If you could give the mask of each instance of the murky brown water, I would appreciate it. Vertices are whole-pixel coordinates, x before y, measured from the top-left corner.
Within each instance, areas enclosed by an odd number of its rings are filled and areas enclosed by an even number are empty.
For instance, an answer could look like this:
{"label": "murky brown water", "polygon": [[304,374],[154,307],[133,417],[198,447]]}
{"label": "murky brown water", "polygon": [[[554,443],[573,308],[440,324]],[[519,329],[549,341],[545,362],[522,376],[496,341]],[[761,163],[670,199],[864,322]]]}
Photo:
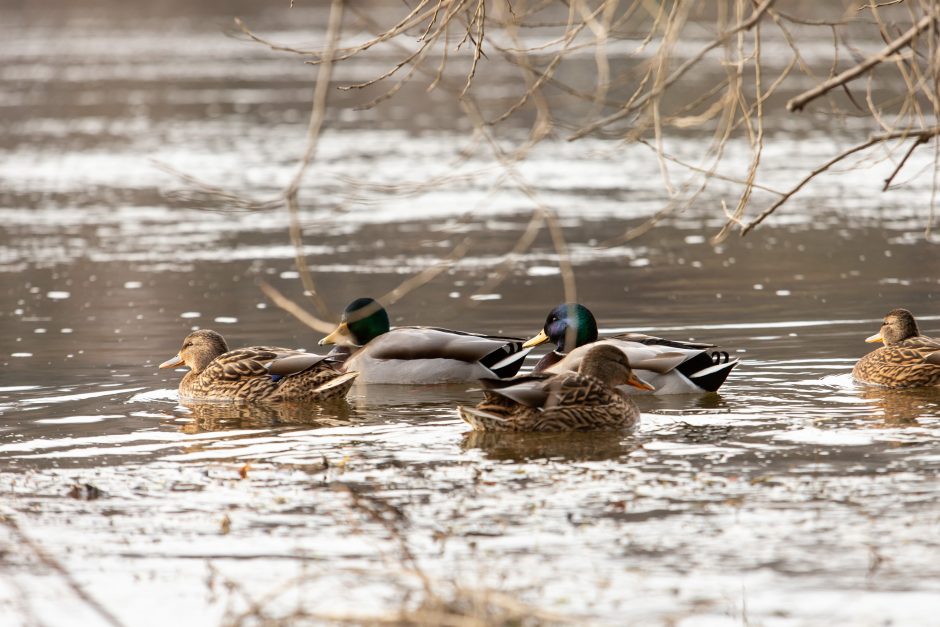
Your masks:
{"label": "murky brown water", "polygon": [[[468,386],[357,386],[341,409],[248,411],[177,405],[178,374],[156,370],[193,326],[216,328],[234,345],[260,343],[313,347],[319,337],[267,302],[255,284],[261,277],[296,299],[301,296],[283,211],[232,214],[199,210],[165,195],[180,183],[153,165],[156,160],[218,184],[270,195],[288,180],[301,153],[312,74],[308,67],[220,34],[224,9],[172,19],[95,10],[31,14],[6,3],[0,14],[0,237],[0,513],[40,548],[37,553],[10,525],[0,526],[0,612],[4,624],[106,624],[44,555],[58,561],[81,588],[127,625],[239,624],[246,615],[281,619],[297,614],[372,618],[415,607],[430,594],[403,555],[409,552],[437,595],[465,599],[482,590],[498,606],[500,594],[582,624],[930,624],[940,606],[940,390],[887,391],[856,386],[848,373],[885,311],[902,304],[917,313],[924,331],[939,333],[937,249],[920,235],[928,214],[930,171],[887,196],[876,191],[886,166],[821,179],[754,235],[712,247],[706,239],[721,226],[719,186],[687,212],[626,245],[596,247],[658,209],[664,200],[657,164],[646,147],[548,141],[521,168],[558,209],[572,250],[580,295],[608,332],[631,330],[712,341],[736,351],[742,362],[718,395],[639,398],[643,422],[635,435],[484,435],[468,433],[453,409],[478,397]],[[556,255],[547,236],[512,261],[513,271],[488,300],[471,300],[523,229],[531,211],[523,194],[493,183],[496,170],[483,151],[461,161],[462,136],[434,95],[359,113],[348,109],[330,123],[303,196],[306,250],[328,302],[337,310],[358,295],[379,295],[474,235],[473,253],[390,310],[394,321],[530,336],[562,297]],[[845,140],[807,116],[782,119],[764,158],[779,163],[765,183],[783,187]],[[253,19],[283,40],[310,41],[308,23],[323,23],[320,11],[271,9]],[[420,195],[353,190],[348,177],[387,183],[422,180],[447,172],[474,175]],[[364,62],[339,69],[339,81],[372,75],[380,66]],[[728,159],[746,169],[748,150],[732,145]],[[707,139],[689,137],[682,150],[694,155]],[[92,500],[72,487],[83,483],[101,490]]]}

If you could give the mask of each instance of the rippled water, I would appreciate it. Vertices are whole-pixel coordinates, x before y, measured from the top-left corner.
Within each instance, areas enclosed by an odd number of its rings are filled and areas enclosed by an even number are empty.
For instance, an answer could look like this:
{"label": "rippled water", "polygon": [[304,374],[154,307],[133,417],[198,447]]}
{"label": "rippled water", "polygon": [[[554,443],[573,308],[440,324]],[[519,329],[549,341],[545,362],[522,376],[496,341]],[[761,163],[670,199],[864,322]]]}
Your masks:
{"label": "rippled water", "polygon": [[[940,390],[889,391],[856,385],[849,374],[884,312],[900,304],[915,311],[924,331],[939,333],[937,247],[923,240],[932,177],[922,174],[889,195],[875,191],[891,164],[822,179],[751,236],[710,246],[731,188],[717,186],[694,207],[630,243],[599,247],[663,206],[658,163],[647,148],[593,140],[544,142],[520,168],[561,216],[578,280],[578,299],[593,309],[606,333],[628,330],[717,342],[743,360],[718,395],[638,398],[643,417],[636,434],[470,434],[453,409],[478,398],[472,386],[355,386],[344,406],[331,408],[179,406],[175,390],[181,373],[156,370],[192,327],[216,328],[234,345],[261,343],[313,348],[319,336],[267,302],[255,283],[263,278],[294,298],[302,297],[284,212],[211,212],[166,194],[182,185],[154,161],[264,197],[288,181],[302,152],[311,69],[219,33],[228,20],[220,8],[183,20],[105,12],[30,14],[5,3],[0,18],[0,272],[0,491],[0,611],[6,624],[106,624],[105,612],[126,624],[255,624],[251,620],[367,621],[421,608],[437,597],[476,608],[539,610],[575,624],[930,624],[940,606],[940,483]],[[461,154],[467,138],[434,94],[332,118],[302,196],[306,251],[325,297],[336,311],[357,295],[380,295],[472,236],[473,250],[444,274],[391,307],[393,320],[531,337],[562,294],[552,242],[543,233],[530,252],[513,257],[506,282],[486,285],[530,217],[526,198],[506,184],[484,150]],[[846,139],[807,115],[780,121],[763,159],[777,164],[764,183],[783,188]],[[269,10],[253,18],[281,40],[306,41],[321,12]],[[384,188],[449,174],[461,176],[420,195]],[[369,77],[385,65],[371,60],[339,69],[339,82]],[[731,145],[728,166],[748,167],[747,147]],[[694,156],[708,139],[689,137],[680,150]],[[374,188],[352,187],[349,179],[371,179]]]}

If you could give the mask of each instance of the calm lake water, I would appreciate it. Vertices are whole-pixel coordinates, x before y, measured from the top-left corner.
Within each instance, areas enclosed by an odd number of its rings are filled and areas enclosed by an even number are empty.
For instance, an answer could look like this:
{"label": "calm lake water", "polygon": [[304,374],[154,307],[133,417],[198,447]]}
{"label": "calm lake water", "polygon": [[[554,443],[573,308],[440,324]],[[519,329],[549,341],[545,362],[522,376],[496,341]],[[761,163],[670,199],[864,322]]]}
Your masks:
{"label": "calm lake water", "polygon": [[[160,163],[224,187],[268,198],[290,180],[302,151],[314,68],[222,34],[234,14],[223,3],[175,7],[174,16],[89,5],[38,13],[4,1],[0,6],[0,415],[0,614],[4,625],[109,625],[106,614],[125,625],[294,624],[387,619],[438,598],[495,612],[545,613],[572,624],[697,625],[935,624],[940,602],[940,390],[891,391],[855,385],[849,373],[888,309],[905,305],[927,333],[940,334],[938,249],[925,239],[932,175],[928,156],[916,155],[904,171],[905,188],[881,194],[891,162],[821,178],[748,238],[708,243],[723,223],[720,201],[735,202],[733,185],[715,185],[691,208],[631,242],[601,246],[662,207],[666,198],[655,155],[648,148],[590,138],[569,144],[563,131],[537,148],[519,170],[558,213],[571,249],[579,299],[594,311],[605,333],[632,330],[716,342],[743,360],[717,395],[638,398],[643,420],[635,434],[491,435],[471,434],[455,414],[456,404],[477,402],[474,386],[355,386],[341,408],[180,407],[175,393],[181,373],[156,370],[193,327],[217,329],[235,346],[260,343],[315,348],[319,335],[271,304],[256,285],[262,279],[301,301],[286,211],[226,212],[172,195],[186,187]],[[302,195],[305,251],[322,293],[335,312],[358,295],[380,296],[471,237],[472,251],[439,277],[389,308],[394,321],[531,337],[563,296],[556,253],[544,232],[529,251],[511,258],[507,280],[487,285],[531,216],[531,203],[508,183],[483,145],[464,152],[470,137],[445,96],[418,89],[375,109],[332,112]],[[782,189],[859,137],[853,127],[808,114],[769,118],[763,183]],[[325,12],[283,5],[240,12],[274,40],[313,45],[321,35]],[[338,85],[376,76],[398,57],[389,53],[337,68]],[[746,144],[730,144],[724,168],[741,177],[751,157]],[[692,133],[670,149],[692,159],[710,140]],[[518,77],[492,74],[489,101],[498,102]],[[446,174],[460,176],[417,194],[413,186]],[[523,128],[502,133],[507,146],[522,140]],[[345,107],[364,97],[341,92],[335,102]]]}

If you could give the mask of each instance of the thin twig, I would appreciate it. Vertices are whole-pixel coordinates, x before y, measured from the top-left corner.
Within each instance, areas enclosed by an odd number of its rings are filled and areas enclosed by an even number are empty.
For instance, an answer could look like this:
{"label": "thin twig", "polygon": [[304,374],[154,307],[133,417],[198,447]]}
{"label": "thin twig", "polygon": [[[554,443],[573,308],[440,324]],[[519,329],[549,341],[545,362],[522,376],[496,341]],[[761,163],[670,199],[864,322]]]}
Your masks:
{"label": "thin twig", "polygon": [[259,281],[259,288],[279,307],[296,318],[305,325],[321,333],[331,333],[335,328],[335,324],[323,320],[310,313],[265,281]]}
{"label": "thin twig", "polygon": [[[745,187],[739,199],[737,206],[726,224],[717,235],[712,238],[712,244],[720,243],[726,239],[733,226],[739,224],[743,216],[754,189],[754,183],[761,159],[763,148],[764,127],[763,122],[763,105],[761,63],[761,29],[759,23],[754,30],[754,49],[753,53],[756,115],[756,134],[752,141],[753,155],[751,164],[749,168]],[[748,109],[744,109],[744,116],[749,120],[750,114]]]}
{"label": "thin twig", "polygon": [[421,286],[425,285],[464,256],[470,250],[471,238],[467,237],[453,248],[447,258],[434,265],[407,279],[377,300],[385,304],[392,304],[407,294]]}
{"label": "thin twig", "polygon": [[0,512],[0,524],[8,528],[17,538],[20,544],[27,547],[45,566],[59,575],[69,589],[94,612],[99,615],[104,622],[114,627],[123,627],[124,623],[82,587],[71,573],[57,560],[46,552],[44,548],[24,532],[12,515]]}
{"label": "thin twig", "polygon": [[317,292],[316,285],[304,252],[299,216],[298,191],[306,172],[315,156],[326,112],[328,91],[331,83],[334,55],[338,45],[343,20],[344,0],[332,0],[326,35],[327,45],[318,70],[307,133],[307,146],[293,178],[283,193],[290,217],[290,236],[295,252],[295,266],[300,276],[306,293],[321,316],[327,316],[330,310]]}
{"label": "thin twig", "polygon": [[849,82],[872,68],[888,59],[902,48],[910,44],[915,37],[929,26],[935,19],[935,15],[926,15],[906,32],[876,54],[847,70],[817,86],[787,101],[786,108],[790,111],[800,111],[811,101],[826,93],[835,87]]}
{"label": "thin twig", "polygon": [[899,163],[889,176],[885,180],[881,191],[887,191],[889,188],[893,180],[903,167],[918,146],[925,143],[930,139],[930,135],[922,135],[915,139]]}
{"label": "thin twig", "polygon": [[882,142],[907,136],[932,138],[940,134],[940,125],[916,133],[908,131],[893,133],[887,133],[870,137],[867,141],[848,148],[815,169],[795,186],[785,193],[782,197],[740,230],[743,237],[775,211],[813,179],[830,168],[837,163],[854,154]]}
{"label": "thin twig", "polygon": [[721,34],[715,39],[704,47],[695,55],[687,60],[669,75],[658,88],[648,92],[628,106],[617,112],[594,122],[576,132],[569,137],[569,141],[581,138],[600,128],[604,127],[629,115],[644,105],[651,99],[657,97],[693,67],[709,52],[726,41],[740,31],[749,29],[757,23],[775,0],[764,0],[754,11],[749,18]]}

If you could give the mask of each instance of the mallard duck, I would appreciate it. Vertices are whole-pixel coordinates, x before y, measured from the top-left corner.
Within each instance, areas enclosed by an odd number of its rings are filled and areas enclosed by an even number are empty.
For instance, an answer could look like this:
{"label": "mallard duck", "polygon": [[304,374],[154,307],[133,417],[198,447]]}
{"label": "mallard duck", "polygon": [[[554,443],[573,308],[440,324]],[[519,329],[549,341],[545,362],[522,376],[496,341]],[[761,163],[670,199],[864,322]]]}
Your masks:
{"label": "mallard duck", "polygon": [[631,369],[627,355],[616,347],[609,345],[595,345],[588,350],[581,361],[577,372],[566,371],[553,375],[546,373],[524,376],[509,380],[480,380],[484,387],[484,400],[474,408],[459,406],[458,411],[462,419],[478,431],[571,431],[633,427],[639,416],[639,410],[632,400],[616,387],[625,384],[644,390],[652,390],[652,386],[638,379]]}
{"label": "mallard duck", "polygon": [[524,343],[523,347],[533,347],[551,340],[557,348],[543,357],[536,365],[534,371],[557,373],[566,370],[576,370],[588,349],[597,344],[609,344],[623,351],[641,379],[650,383],[656,388],[656,394],[716,392],[739,361],[723,351],[708,351],[715,345],[675,341],[637,333],[626,333],[599,340],[596,321],[592,313],[580,303],[570,303],[557,306],[548,315],[542,331]]}
{"label": "mallard duck", "polygon": [[880,385],[892,388],[906,388],[926,386],[940,386],[940,340],[922,335],[911,312],[904,309],[896,309],[886,314],[879,332],[865,339],[869,343],[883,342],[883,346],[863,356],[853,368],[853,377],[861,382]]}
{"label": "mallard duck", "polygon": [[523,349],[523,338],[489,336],[431,327],[410,326],[391,328],[386,310],[372,298],[358,298],[346,307],[339,325],[334,331],[320,341],[320,345],[336,345],[340,348],[330,354],[338,359],[345,359],[345,369],[361,372],[360,380],[369,383],[420,384],[467,382],[482,378],[503,378],[515,376],[529,350]]}
{"label": "mallard duck", "polygon": [[191,369],[180,382],[179,393],[181,399],[200,400],[286,401],[307,402],[343,398],[359,373],[351,371],[343,372],[326,357],[283,348],[255,346],[229,351],[223,336],[212,330],[198,330],[186,336],[178,355],[160,364],[158,368],[173,368],[183,365]]}

